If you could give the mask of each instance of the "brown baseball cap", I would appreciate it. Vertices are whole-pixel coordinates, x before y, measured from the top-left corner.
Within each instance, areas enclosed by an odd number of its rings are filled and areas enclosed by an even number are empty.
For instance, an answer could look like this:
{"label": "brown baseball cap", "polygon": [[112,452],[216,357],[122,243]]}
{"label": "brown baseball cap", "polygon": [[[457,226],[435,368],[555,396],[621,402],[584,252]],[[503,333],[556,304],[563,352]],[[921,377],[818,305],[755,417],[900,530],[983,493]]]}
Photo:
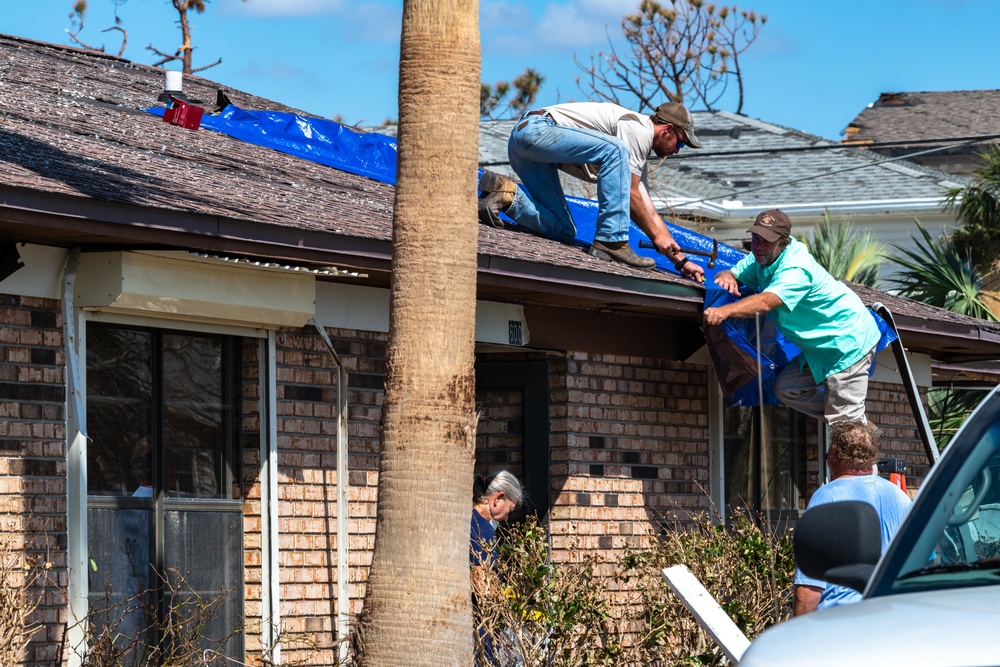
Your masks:
{"label": "brown baseball cap", "polygon": [[694,148],[699,148],[703,146],[700,141],[696,136],[694,132],[694,124],[693,119],[688,109],[681,104],[676,102],[669,102],[660,105],[652,116],[652,120],[656,123],[661,124],[670,123],[681,130],[686,144]]}
{"label": "brown baseball cap", "polygon": [[771,244],[781,238],[788,238],[790,234],[791,222],[787,215],[779,209],[772,209],[760,213],[756,218],[754,225],[746,231],[759,235]]}

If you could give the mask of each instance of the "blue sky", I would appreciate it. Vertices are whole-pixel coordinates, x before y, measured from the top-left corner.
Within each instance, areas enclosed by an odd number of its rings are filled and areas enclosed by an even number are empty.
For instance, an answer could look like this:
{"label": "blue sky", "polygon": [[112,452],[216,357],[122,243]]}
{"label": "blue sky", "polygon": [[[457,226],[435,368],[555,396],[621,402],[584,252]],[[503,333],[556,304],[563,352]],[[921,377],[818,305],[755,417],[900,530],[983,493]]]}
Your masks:
{"label": "blue sky", "polygon": [[[739,0],[738,5],[769,17],[759,38],[743,57],[746,115],[834,139],[865,106],[875,101],[881,92],[1000,89],[1000,47],[996,46],[1000,14],[1000,0]],[[211,0],[206,13],[193,16],[196,67],[222,57],[224,63],[203,73],[207,78],[326,117],[340,116],[347,123],[375,124],[395,116],[401,0]],[[479,0],[484,81],[509,80],[531,65],[546,77],[537,105],[585,98],[576,83],[575,56],[584,61],[607,46],[608,35],[619,37],[621,16],[635,9],[639,0]],[[81,39],[116,54],[121,43],[115,32],[100,32],[114,24],[115,11],[129,34],[125,58],[142,63],[153,63],[147,44],[171,52],[179,42],[176,15],[167,0],[91,0]],[[0,19],[0,32],[69,45],[67,33],[72,0],[7,1]]]}

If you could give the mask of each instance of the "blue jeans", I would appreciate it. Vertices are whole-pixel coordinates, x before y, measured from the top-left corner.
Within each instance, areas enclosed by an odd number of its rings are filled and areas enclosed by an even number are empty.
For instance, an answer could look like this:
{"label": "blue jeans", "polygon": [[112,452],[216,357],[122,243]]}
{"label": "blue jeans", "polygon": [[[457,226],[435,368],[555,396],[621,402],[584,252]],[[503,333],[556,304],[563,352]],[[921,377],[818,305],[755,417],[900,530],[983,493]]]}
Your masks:
{"label": "blue jeans", "polygon": [[531,115],[518,122],[509,138],[508,153],[511,166],[520,178],[527,192],[518,189],[513,202],[505,214],[530,232],[569,243],[576,237],[576,226],[569,211],[559,179],[558,165],[563,164],[593,164],[598,166],[598,211],[595,240],[606,242],[627,241],[630,223],[629,213],[631,178],[628,147],[616,137],[588,129],[559,126],[547,115]]}

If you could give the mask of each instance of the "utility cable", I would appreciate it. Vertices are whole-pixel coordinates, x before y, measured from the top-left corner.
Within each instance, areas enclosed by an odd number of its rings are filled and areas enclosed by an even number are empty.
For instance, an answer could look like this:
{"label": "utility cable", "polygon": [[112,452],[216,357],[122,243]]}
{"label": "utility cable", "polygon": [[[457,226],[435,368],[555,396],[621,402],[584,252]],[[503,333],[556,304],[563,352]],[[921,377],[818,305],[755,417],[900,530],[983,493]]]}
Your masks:
{"label": "utility cable", "polygon": [[845,149],[863,150],[901,146],[910,146],[920,144],[935,144],[949,141],[949,145],[934,150],[940,150],[967,145],[971,143],[1000,139],[1000,133],[992,135],[977,135],[961,137],[919,139],[864,143],[827,143],[804,146],[795,146],[707,152],[702,150],[679,153],[670,157],[671,161],[712,157],[730,157],[735,155],[774,154],[806,152]]}

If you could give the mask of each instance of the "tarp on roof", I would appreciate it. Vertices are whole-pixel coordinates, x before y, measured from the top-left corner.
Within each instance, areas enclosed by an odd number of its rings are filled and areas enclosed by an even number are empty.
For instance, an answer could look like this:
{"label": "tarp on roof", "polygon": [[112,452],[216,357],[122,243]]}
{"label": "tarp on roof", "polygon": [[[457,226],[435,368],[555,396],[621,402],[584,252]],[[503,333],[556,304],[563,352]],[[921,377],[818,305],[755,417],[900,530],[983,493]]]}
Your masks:
{"label": "tarp on roof", "polygon": [[[382,134],[357,132],[335,121],[308,117],[285,112],[244,110],[230,103],[217,115],[202,115],[201,127],[223,133],[245,142],[270,148],[327,166],[389,184],[395,184],[397,147],[396,139]],[[149,113],[162,116],[165,108],[150,108]]]}
{"label": "tarp on roof", "polygon": [[[394,185],[396,176],[397,143],[395,138],[375,133],[358,132],[334,121],[275,111],[251,111],[229,104],[217,115],[203,115],[200,127],[223,133],[245,142],[270,148],[340,170]],[[762,387],[764,404],[778,403],[773,393],[774,378],[784,365],[795,360],[801,351],[784,337],[769,318],[764,318],[760,331],[760,345],[758,350],[756,321],[752,319],[732,319],[717,327],[709,327],[706,334],[727,405],[759,405]],[[744,257],[744,252],[720,243],[714,268],[708,268],[708,257],[691,254],[687,256],[705,270],[706,306],[719,306],[737,299],[713,283],[717,271],[730,268]],[[576,242],[583,247],[589,246],[595,235],[598,205],[596,201],[567,196],[569,208],[577,227]],[[682,227],[667,223],[668,229],[682,248],[712,252],[713,239]],[[628,241],[637,254],[655,259],[658,270],[679,274],[668,259],[654,250],[640,247],[647,236],[632,222]],[[878,349],[895,340],[895,335],[880,317],[872,313],[883,333]],[[164,116],[164,108],[150,108],[149,113]]]}

